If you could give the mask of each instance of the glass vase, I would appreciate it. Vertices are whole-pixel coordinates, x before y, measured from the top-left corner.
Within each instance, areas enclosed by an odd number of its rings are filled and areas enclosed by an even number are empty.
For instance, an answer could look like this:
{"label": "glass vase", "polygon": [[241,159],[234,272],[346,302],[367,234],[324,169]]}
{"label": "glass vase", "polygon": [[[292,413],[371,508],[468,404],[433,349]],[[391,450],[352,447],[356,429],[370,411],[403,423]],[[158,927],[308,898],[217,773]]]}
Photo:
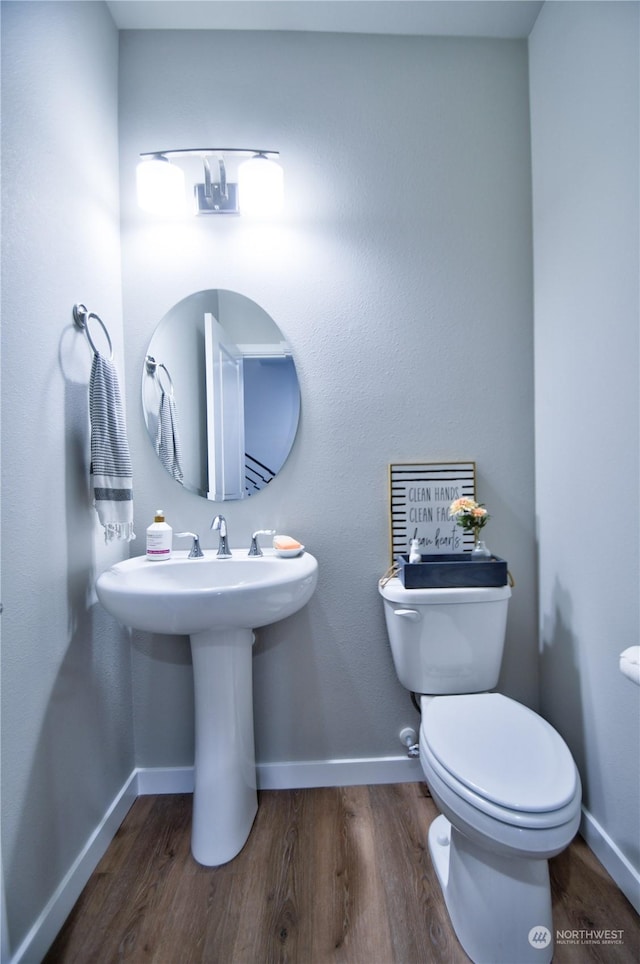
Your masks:
{"label": "glass vase", "polygon": [[476,540],[473,548],[471,552],[471,557],[472,561],[485,561],[491,557],[491,552],[484,541],[480,539],[476,535]]}

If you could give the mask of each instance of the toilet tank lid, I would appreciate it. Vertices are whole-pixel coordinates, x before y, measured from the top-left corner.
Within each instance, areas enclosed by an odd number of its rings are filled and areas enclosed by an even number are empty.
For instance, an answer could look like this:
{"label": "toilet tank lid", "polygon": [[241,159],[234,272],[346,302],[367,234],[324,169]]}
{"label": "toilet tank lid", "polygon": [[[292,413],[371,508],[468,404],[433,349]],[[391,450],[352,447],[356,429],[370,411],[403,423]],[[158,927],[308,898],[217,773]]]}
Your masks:
{"label": "toilet tank lid", "polygon": [[511,595],[511,590],[509,586],[495,587],[466,587],[444,588],[406,589],[399,578],[395,577],[383,584],[382,580],[378,583],[381,595],[388,601],[405,605],[436,605],[490,602],[509,599]]}
{"label": "toilet tank lid", "polygon": [[566,805],[574,796],[577,784],[575,764],[566,743],[550,724],[531,710],[509,698],[496,693],[434,697],[424,708],[421,733],[436,758],[453,777],[479,795],[503,807],[520,811],[539,812],[556,810]]}

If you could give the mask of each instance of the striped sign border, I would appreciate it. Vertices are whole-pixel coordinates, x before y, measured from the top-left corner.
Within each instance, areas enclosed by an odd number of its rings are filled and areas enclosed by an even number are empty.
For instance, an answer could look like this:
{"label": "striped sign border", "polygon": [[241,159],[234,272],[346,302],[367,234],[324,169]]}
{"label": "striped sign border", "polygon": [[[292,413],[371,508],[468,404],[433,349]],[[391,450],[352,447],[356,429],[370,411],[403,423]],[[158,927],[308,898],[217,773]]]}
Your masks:
{"label": "striped sign border", "polygon": [[[409,518],[408,491],[411,486],[439,486],[444,489],[457,490],[458,495],[474,499],[476,484],[476,463],[472,461],[461,461],[457,462],[434,462],[426,463],[414,462],[389,464],[390,531],[391,563],[395,562],[398,555],[409,552],[409,541],[413,536],[416,526]],[[461,532],[463,543],[463,551],[470,551],[473,547],[473,535]],[[434,527],[437,523],[427,523]]]}

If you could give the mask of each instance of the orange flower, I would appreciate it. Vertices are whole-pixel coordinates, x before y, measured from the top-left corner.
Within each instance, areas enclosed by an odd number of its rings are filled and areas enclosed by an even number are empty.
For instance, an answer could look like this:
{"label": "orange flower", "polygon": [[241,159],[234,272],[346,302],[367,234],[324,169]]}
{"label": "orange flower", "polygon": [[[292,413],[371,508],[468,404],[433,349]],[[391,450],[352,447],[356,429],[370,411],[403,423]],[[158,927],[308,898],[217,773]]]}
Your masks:
{"label": "orange flower", "polygon": [[449,513],[450,517],[455,518],[456,524],[466,530],[472,530],[477,535],[477,531],[483,528],[489,520],[490,517],[485,507],[479,504],[475,500],[465,497],[453,501],[449,507]]}
{"label": "orange flower", "polygon": [[449,511],[450,515],[456,515],[469,512],[476,508],[477,508],[477,503],[473,500],[466,497],[461,497],[450,504]]}

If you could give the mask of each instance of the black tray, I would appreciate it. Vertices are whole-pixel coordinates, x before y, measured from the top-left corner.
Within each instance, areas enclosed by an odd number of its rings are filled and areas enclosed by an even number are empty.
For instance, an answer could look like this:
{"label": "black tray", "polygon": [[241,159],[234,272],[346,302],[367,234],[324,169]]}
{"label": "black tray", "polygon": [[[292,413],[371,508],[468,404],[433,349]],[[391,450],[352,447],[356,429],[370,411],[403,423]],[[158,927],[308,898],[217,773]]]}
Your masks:
{"label": "black tray", "polygon": [[398,576],[406,589],[472,587],[500,587],[507,584],[507,561],[494,556],[488,557],[481,561],[473,558],[469,552],[435,555],[421,555],[421,563],[409,563],[409,555],[397,555]]}

